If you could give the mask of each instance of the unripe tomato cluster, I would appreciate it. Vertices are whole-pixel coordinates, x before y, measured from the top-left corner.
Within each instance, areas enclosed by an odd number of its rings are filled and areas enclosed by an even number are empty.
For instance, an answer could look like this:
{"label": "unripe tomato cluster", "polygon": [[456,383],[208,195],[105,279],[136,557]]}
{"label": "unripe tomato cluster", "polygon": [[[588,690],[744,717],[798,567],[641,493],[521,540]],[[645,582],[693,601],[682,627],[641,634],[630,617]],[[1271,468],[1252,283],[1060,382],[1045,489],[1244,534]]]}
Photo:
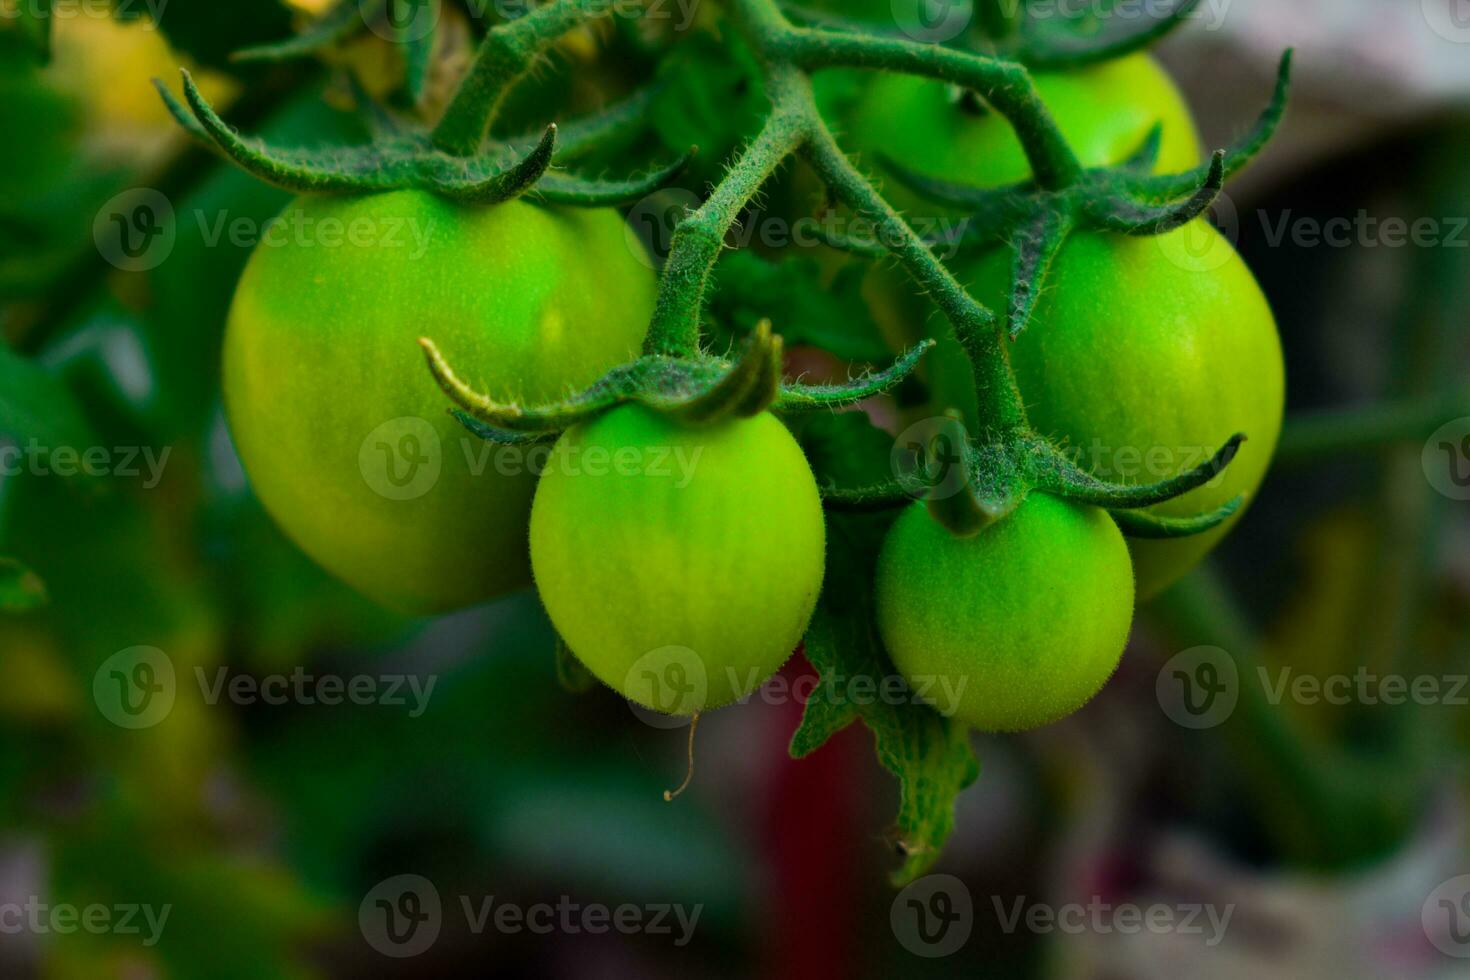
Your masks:
{"label": "unripe tomato cluster", "polygon": [[[539,475],[486,462],[498,452],[531,454],[526,447],[485,448],[445,412],[445,400],[417,356],[416,339],[427,335],[495,399],[531,403],[567,396],[640,353],[657,292],[651,265],[630,248],[618,213],[514,202],[468,209],[416,190],[358,197],[304,197],[290,206],[307,220],[367,230],[331,249],[294,239],[262,244],[244,274],[231,316],[225,351],[225,394],[233,435],[258,495],[288,534],[321,564],[380,602],[418,613],[466,606],[533,582],[568,649],[601,681],[645,707],[680,715],[716,708],[746,697],[778,670],[806,633],[824,579],[825,523],[814,474],[792,434],[770,413],[695,427],[637,405],[622,405],[564,432]],[[1157,238],[1081,233],[1057,257],[1032,324],[1008,352],[1035,431],[1078,453],[1083,467],[1116,483],[1154,483],[1199,464],[1237,431],[1251,440],[1219,481],[1155,509],[1159,515],[1198,515],[1260,486],[1280,427],[1283,364],[1272,315],[1247,268],[1211,228],[1199,223]],[[1022,730],[1051,722],[1082,707],[1112,675],[1128,638],[1135,596],[1150,596],[1188,570],[1226,531],[1170,542],[1127,542],[1106,512],[1034,492],[1014,512],[971,538],[952,537],[917,504],[900,514],[882,551],[875,585],[880,632],[898,670],[918,686],[954,693],[940,709],[984,730]],[[852,152],[906,158],[928,175],[983,187],[1024,180],[1025,160],[1006,120],[940,83],[872,74],[834,85],[826,107]],[[1079,72],[1038,75],[1041,93],[1086,166],[1117,165],[1163,123],[1159,170],[1178,171],[1198,162],[1198,143],[1184,103],[1157,65],[1142,55]],[[955,407],[975,421],[974,387],[952,340],[928,368],[937,411]],[[1009,257],[994,251],[956,269],[982,303],[1006,308]],[[927,332],[928,312],[892,294],[879,308],[904,311],[893,331],[912,341]],[[557,462],[596,456],[616,465],[573,468]],[[907,210],[927,207],[913,195],[897,196]]]}
{"label": "unripe tomato cluster", "polygon": [[[568,431],[550,452],[485,445],[454,420],[416,350],[418,337],[430,336],[457,362],[475,366],[475,382],[495,397],[530,402],[563,396],[638,355],[653,310],[655,276],[630,246],[616,211],[542,207],[518,202],[467,210],[416,190],[364,197],[303,197],[287,209],[295,227],[359,229],[332,248],[316,247],[309,235],[286,234],[255,252],[238,289],[227,333],[223,382],[232,434],[257,494],[288,535],[323,566],[385,605],[418,614],[454,610],[530,584],[532,577],[555,626],[587,667],[608,685],[650,708],[687,714],[737,701],[764,683],[797,648],[816,603],[824,568],[824,523],[815,478],[792,434],[770,414],[695,428],[631,405]],[[502,466],[496,452],[543,460],[539,482],[531,465]],[[597,458],[609,465],[571,465]]]}
{"label": "unripe tomato cluster", "polygon": [[[1069,239],[1049,272],[1033,321],[1007,352],[1035,431],[1070,451],[1081,467],[1110,482],[1149,485],[1198,466],[1237,432],[1249,439],[1229,467],[1208,485],[1149,510],[1159,517],[1186,517],[1208,512],[1259,489],[1274,452],[1284,408],[1284,362],[1274,318],[1253,276],[1228,241],[1203,219],[1157,238],[1083,231]],[[1017,512],[972,540],[947,540],[917,507],[898,520],[883,551],[877,599],[883,638],[901,671],[923,689],[965,690],[957,704],[941,708],[978,727],[1000,731],[1033,727],[1072,713],[1100,689],[1123,655],[1135,598],[1149,599],[1179,579],[1222,539],[1236,519],[1194,538],[1127,541],[1103,512],[1033,494]],[[855,93],[843,79],[828,88],[827,110],[850,152],[894,156],[924,175],[979,187],[1000,187],[1029,177],[1019,142],[1007,122],[972,97],[939,83],[890,74]],[[1201,156],[1192,120],[1176,88],[1160,67],[1144,54],[1080,71],[1036,74],[1036,86],[1084,166],[1116,166],[1138,150],[1156,124],[1163,126],[1156,172],[1179,172],[1197,165]],[[940,346],[927,360],[935,411],[956,407],[972,425],[979,423],[969,365],[932,309],[880,268],[869,279],[875,312],[902,343],[936,330]],[[975,297],[995,311],[1007,308],[1012,260],[1004,249],[960,262],[956,270]],[[903,191],[894,200],[915,215],[934,214],[935,205]]]}

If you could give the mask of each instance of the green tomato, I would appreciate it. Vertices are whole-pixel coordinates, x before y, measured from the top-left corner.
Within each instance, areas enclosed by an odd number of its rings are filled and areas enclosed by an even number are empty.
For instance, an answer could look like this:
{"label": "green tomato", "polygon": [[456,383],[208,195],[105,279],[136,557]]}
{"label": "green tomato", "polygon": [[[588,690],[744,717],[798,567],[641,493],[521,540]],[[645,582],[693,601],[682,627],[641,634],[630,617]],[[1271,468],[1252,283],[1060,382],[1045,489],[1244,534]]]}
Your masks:
{"label": "green tomato", "polygon": [[[1085,232],[1072,238],[1058,255],[1032,322],[1009,353],[1034,429],[1075,454],[1077,463],[1100,478],[1133,485],[1159,482],[1203,463],[1236,432],[1249,438],[1228,468],[1207,486],[1149,510],[1157,516],[1189,517],[1215,509],[1242,493],[1249,499],[1259,487],[1269,466],[1281,428],[1285,387],[1283,357],[1274,317],[1253,275],[1227,240],[1203,219],[1159,238]],[[1205,534],[1182,539],[1132,541],[1140,598],[1152,597],[1188,571],[1228,533],[1233,521]],[[1009,289],[1009,258],[998,251],[982,258],[965,277],[975,297],[999,310]]]}
{"label": "green tomato", "polygon": [[1054,722],[1080,709],[1101,689],[1118,665],[1129,635],[1133,610],[1133,580],[1127,548],[1114,522],[1102,511],[1034,493],[1014,512],[971,538],[955,538],[918,503],[905,511],[889,533],[879,559],[876,587],[877,615],[881,635],[895,664],[913,688],[943,713],[986,731],[1024,731]]}
{"label": "green tomato", "polygon": [[624,406],[565,433],[554,449],[537,491],[531,522],[531,551],[537,589],[553,623],[576,656],[603,682],[632,701],[665,714],[686,715],[720,707],[751,694],[783,665],[801,640],[813,612],[823,577],[825,533],[822,505],[812,471],[791,433],[771,414],[694,429],[638,406]]}
{"label": "green tomato", "polygon": [[[877,73],[855,85],[855,76],[841,72],[818,88],[825,116],[838,127],[840,141],[872,171],[881,168],[880,154],[896,159],[926,176],[979,187],[996,187],[1026,181],[1032,176],[1021,145],[1008,121],[980,101],[945,83],[902,74]],[[1164,70],[1150,56],[1139,54],[1079,70],[1034,73],[1035,86],[1061,131],[1086,167],[1117,165],[1137,151],[1153,127],[1162,123],[1162,140],[1157,167],[1159,173],[1183,172],[1199,164],[1201,148],[1186,102]],[[890,179],[884,182],[885,192],[896,205],[912,214],[938,215],[942,210]]]}
{"label": "green tomato", "polygon": [[438,612],[482,601],[530,583],[526,533],[534,485],[523,450],[494,447],[468,435],[446,411],[448,403],[428,372],[416,339],[429,336],[475,385],[499,399],[543,400],[560,397],[639,354],[657,288],[652,271],[632,247],[615,211],[547,208],[517,201],[486,208],[464,208],[415,190],[360,197],[305,196],[291,204],[254,253],[237,289],[224,345],[224,395],[234,441],[258,497],[291,538],[316,561],[373,599],[408,612]]}
{"label": "green tomato", "polygon": [[[1002,117],[947,85],[906,75],[831,73],[817,77],[826,115],[839,124],[845,145],[870,157],[880,152],[896,157],[925,175],[980,187],[998,187],[1030,179],[1029,164],[1010,124]],[[1158,173],[1180,172],[1196,166],[1203,157],[1196,130],[1183,97],[1159,64],[1144,53],[1076,71],[1035,73],[1032,79],[1061,131],[1085,166],[1113,166],[1137,150],[1155,124],[1162,124],[1162,141],[1155,169]],[[932,303],[920,297],[901,269],[883,263],[871,269],[863,288],[882,331],[897,350],[933,335],[941,347],[926,358],[922,370],[939,408],[956,407],[973,422],[973,383],[963,355]],[[941,206],[924,201],[891,178],[883,186],[890,199],[915,215],[941,222],[958,220]],[[870,169],[880,166],[874,159],[867,161]]]}

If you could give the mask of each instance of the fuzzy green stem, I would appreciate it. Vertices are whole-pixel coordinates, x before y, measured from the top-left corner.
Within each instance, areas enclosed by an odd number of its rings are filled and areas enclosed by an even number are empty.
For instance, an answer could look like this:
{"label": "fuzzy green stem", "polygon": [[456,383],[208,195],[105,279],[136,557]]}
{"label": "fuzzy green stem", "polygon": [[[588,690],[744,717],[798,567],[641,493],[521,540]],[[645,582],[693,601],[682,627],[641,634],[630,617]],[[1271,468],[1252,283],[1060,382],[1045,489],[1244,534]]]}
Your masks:
{"label": "fuzzy green stem", "polygon": [[658,299],[646,346],[649,353],[684,357],[698,351],[701,316],[708,284],[726,237],[746,206],[786,159],[799,150],[808,137],[807,115],[801,101],[811,99],[809,85],[804,92],[794,71],[771,70],[766,81],[775,106],[759,136],[751,143],[705,203],[681,222],[674,233],[669,257],[662,274]]}
{"label": "fuzzy green stem", "polygon": [[482,43],[475,61],[433,133],[432,142],[437,149],[455,156],[470,156],[480,148],[499,109],[512,85],[527,73],[537,60],[556,40],[606,9],[606,0],[554,0],[515,20],[492,29]]}
{"label": "fuzzy green stem", "polygon": [[[818,113],[809,77],[801,69],[821,66],[830,41],[836,39],[837,57],[826,64],[886,68],[882,58],[866,62],[853,53],[877,48],[881,51],[895,51],[914,64],[925,65],[927,57],[944,51],[930,45],[911,45],[868,36],[854,36],[855,45],[848,45],[845,35],[793,27],[772,0],[733,0],[733,10],[743,34],[766,63],[766,75],[780,116],[789,118],[802,134],[795,142],[837,197],[859,217],[871,222],[885,246],[945,313],[970,356],[982,416],[990,438],[1005,439],[1028,429],[1024,406],[1002,343],[1000,329],[994,314],[972,298],[906,222],[849,160]],[[1018,77],[1028,90],[1031,84],[1023,69],[967,55],[963,64],[988,84],[1002,81],[996,70],[1004,68],[1006,81]],[[1056,135],[1061,157],[1070,161],[1079,177],[1082,171],[1066,142]],[[677,279],[671,287],[666,275],[665,285],[676,300],[681,292]],[[1041,104],[1035,97],[1026,104],[1032,111]],[[747,187],[742,203],[759,187]],[[698,306],[681,313],[698,315]],[[1054,129],[1043,110],[1044,123]],[[738,165],[731,178],[743,169]]]}
{"label": "fuzzy green stem", "polygon": [[[785,26],[775,30],[768,16],[759,17],[764,33],[757,39],[769,54],[810,71],[826,68],[858,68],[899,72],[936,79],[974,90],[1013,125],[1039,187],[1055,191],[1079,183],[1085,170],[1046,109],[1027,70],[1021,65],[934,45],[898,39]],[[770,6],[770,0],[737,0],[743,10]]]}
{"label": "fuzzy green stem", "polygon": [[813,115],[813,137],[806,149],[810,162],[841,201],[862,218],[873,223],[879,237],[913,279],[944,312],[972,362],[982,422],[991,430],[989,436],[1003,438],[1026,430],[1027,422],[1023,403],[1001,341],[1001,328],[994,314],[975,301],[904,220],[842,152],[825,123]]}

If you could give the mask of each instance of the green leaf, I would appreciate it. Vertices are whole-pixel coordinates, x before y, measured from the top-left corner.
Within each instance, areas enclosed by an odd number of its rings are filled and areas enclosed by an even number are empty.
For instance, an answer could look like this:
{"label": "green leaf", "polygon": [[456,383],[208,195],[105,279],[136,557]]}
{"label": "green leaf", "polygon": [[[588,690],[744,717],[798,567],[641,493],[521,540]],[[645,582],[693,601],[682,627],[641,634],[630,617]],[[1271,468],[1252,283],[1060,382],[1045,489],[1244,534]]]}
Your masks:
{"label": "green leaf", "polygon": [[716,287],[711,298],[711,312],[717,321],[738,336],[746,333],[762,319],[769,319],[788,347],[803,344],[819,347],[844,360],[866,363],[886,363],[893,357],[862,295],[862,282],[869,266],[856,262],[845,265],[830,285],[823,282],[819,263],[809,256],[793,256],[778,262],[767,261],[748,249],[730,252],[717,267]]}
{"label": "green leaf", "polygon": [[874,690],[885,691],[885,680],[896,675],[876,627],[872,586],[876,557],[893,515],[839,515],[829,521],[828,577],[819,606],[805,642],[806,657],[823,678],[806,704],[803,720],[789,746],[793,758],[804,757],[859,719],[873,732],[878,759],[900,781],[901,801],[897,819],[898,845],[905,862],[892,878],[900,886],[926,873],[953,829],[955,797],[978,777],[979,765],[970,744],[968,727],[945,718],[929,707],[914,702],[910,696],[865,698],[858,704],[844,695],[857,678],[872,678]]}
{"label": "green leaf", "polygon": [[36,574],[18,561],[8,558],[0,558],[0,613],[22,613],[44,606],[49,600],[44,584]]}

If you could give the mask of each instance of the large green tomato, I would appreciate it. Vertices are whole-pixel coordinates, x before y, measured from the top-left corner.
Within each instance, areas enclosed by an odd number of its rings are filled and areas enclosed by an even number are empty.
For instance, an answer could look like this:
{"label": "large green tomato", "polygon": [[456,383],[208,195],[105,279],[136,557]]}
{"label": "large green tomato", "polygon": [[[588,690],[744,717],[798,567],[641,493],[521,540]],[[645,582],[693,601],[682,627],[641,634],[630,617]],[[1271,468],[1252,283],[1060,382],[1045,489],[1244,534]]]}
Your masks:
{"label": "large green tomato", "polygon": [[917,503],[903,513],[889,533],[880,556],[876,583],[877,615],[881,634],[893,661],[915,692],[943,713],[986,731],[1024,731],[1056,721],[1078,710],[1102,688],[1120,661],[1132,624],[1134,585],[1127,548],[1114,522],[1102,511],[1034,493],[1013,513],[971,538],[955,538]]}
{"label": "large green tomato", "polygon": [[560,397],[639,353],[653,306],[656,285],[650,267],[632,250],[615,211],[559,209],[518,202],[468,209],[413,190],[372,196],[299,198],[263,237],[240,282],[229,320],[224,357],[224,392],[232,434],[256,494],[292,539],[319,563],[372,598],[409,612],[436,612],[474,603],[530,583],[526,531],[535,484],[523,450],[493,447],[466,433],[446,412],[448,402],[427,371],[416,339],[428,336],[474,384],[497,398],[534,400]]}
{"label": "large green tomato", "polygon": [[[825,117],[837,127],[840,140],[849,151],[857,153],[870,171],[881,172],[880,154],[927,176],[979,187],[995,187],[1029,180],[1031,172],[1021,145],[1006,118],[947,83],[894,73],[877,73],[862,79],[844,72],[818,84]],[[1034,73],[1034,84],[1060,129],[1084,165],[1093,167],[1117,164],[1136,152],[1154,126],[1162,123],[1162,140],[1157,167],[1159,173],[1183,172],[1197,165],[1202,151],[1188,107],[1174,83],[1152,57],[1140,54],[1080,70]],[[912,215],[935,215],[941,212],[893,179],[883,183],[889,199]]]}
{"label": "large green tomato", "polygon": [[573,653],[602,681],[632,701],[665,714],[688,715],[729,704],[755,691],[786,661],[801,640],[813,611],[823,578],[825,532],[822,506],[812,470],[789,431],[771,415],[692,429],[642,407],[625,406],[567,432],[554,449],[537,490],[531,524],[531,550],[537,588],[550,617]]}
{"label": "large green tomato", "polygon": [[[1101,233],[1078,234],[1065,245],[1052,268],[1032,323],[1011,348],[1011,360],[1035,430],[1073,452],[1083,468],[1104,479],[1131,484],[1156,483],[1203,463],[1236,432],[1249,438],[1229,467],[1210,484],[1151,510],[1155,515],[1185,517],[1215,509],[1240,494],[1252,496],[1266,475],[1280,431],[1284,404],[1284,358],[1273,315],[1252,274],[1227,240],[1203,219],[1162,237],[1132,237]],[[1140,598],[1150,598],[1189,570],[1226,534],[1233,521],[1206,534],[1183,539],[1132,541]],[[977,299],[999,310],[1009,289],[1009,258],[999,252],[983,257],[965,278]]]}

